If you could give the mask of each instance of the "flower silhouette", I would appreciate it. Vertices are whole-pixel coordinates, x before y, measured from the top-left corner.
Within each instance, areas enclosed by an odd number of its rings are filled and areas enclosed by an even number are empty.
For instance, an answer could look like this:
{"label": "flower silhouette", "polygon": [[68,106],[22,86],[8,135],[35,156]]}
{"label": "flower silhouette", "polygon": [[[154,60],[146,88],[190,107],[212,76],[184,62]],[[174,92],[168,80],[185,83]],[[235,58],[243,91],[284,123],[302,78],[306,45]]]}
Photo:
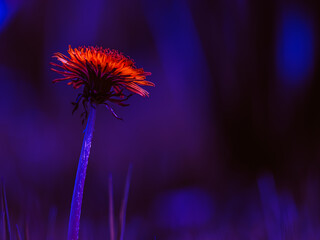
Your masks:
{"label": "flower silhouette", "polygon": [[146,80],[146,76],[152,75],[150,72],[146,72],[141,68],[137,68],[133,60],[119,52],[115,50],[108,49],[104,49],[100,47],[81,47],[72,49],[70,45],[68,51],[70,58],[60,53],[56,53],[52,56],[62,63],[61,64],[51,63],[55,68],[51,69],[64,77],[53,80],[54,83],[62,81],[68,81],[68,85],[72,85],[75,90],[83,85],[83,92],[79,94],[75,102],[73,103],[74,107],[73,112],[77,110],[81,101],[85,110],[82,114],[85,120],[88,116],[87,105],[89,103],[93,106],[100,104],[104,104],[112,113],[116,118],[120,119],[108,103],[114,103],[123,106],[127,106],[126,100],[135,93],[144,97],[150,94],[140,86],[154,86],[154,83]]}

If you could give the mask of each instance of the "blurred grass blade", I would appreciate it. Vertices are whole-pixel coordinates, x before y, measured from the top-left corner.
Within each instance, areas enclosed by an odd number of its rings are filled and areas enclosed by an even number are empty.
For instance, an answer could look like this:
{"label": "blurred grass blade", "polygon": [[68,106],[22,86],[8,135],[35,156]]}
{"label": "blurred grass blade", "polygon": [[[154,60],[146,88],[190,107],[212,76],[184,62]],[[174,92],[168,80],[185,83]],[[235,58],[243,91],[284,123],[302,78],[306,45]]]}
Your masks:
{"label": "blurred grass blade", "polygon": [[21,234],[19,228],[17,224],[16,225],[16,230],[17,240],[22,240]]}
{"label": "blurred grass blade", "polygon": [[6,239],[6,227],[5,210],[4,203],[2,193],[2,179],[1,182],[0,196],[1,212],[1,239]]}
{"label": "blurred grass blade", "polygon": [[48,225],[47,235],[46,240],[53,240],[54,238],[54,233],[56,220],[57,214],[57,208],[55,207],[51,207],[49,214]]}
{"label": "blurred grass blade", "polygon": [[132,173],[132,164],[130,164],[128,170],[124,192],[124,196],[121,207],[120,214],[120,236],[119,240],[123,240],[124,236],[125,228],[125,222],[127,205],[128,197],[129,193],[130,181]]}
{"label": "blurred grass blade", "polygon": [[5,240],[9,239],[10,240],[11,240],[11,232],[9,216],[8,207],[7,203],[5,187],[4,181],[2,178],[1,183],[2,187],[1,198],[1,206],[3,214],[3,226],[4,236],[3,236]]}
{"label": "blurred grass blade", "polygon": [[29,235],[29,225],[27,220],[26,219],[24,230],[25,240],[30,240]]}
{"label": "blurred grass blade", "polygon": [[114,212],[113,195],[113,187],[112,180],[112,176],[110,173],[109,178],[109,183],[108,181],[109,190],[109,220],[110,236],[110,240],[115,240],[115,235],[114,218]]}
{"label": "blurred grass blade", "polygon": [[263,176],[258,179],[258,184],[260,195],[264,216],[266,228],[268,235],[268,240],[281,240],[282,236],[281,231],[281,225],[280,207],[278,195],[276,189],[274,180],[272,174],[268,174]]}

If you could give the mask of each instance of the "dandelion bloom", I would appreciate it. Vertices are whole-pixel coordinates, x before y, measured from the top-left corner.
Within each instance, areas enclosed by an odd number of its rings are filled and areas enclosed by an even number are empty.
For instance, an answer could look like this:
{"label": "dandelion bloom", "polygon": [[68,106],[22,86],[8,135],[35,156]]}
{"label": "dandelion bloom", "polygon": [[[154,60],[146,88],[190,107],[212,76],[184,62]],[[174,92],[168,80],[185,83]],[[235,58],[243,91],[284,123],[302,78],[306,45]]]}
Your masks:
{"label": "dandelion bloom", "polygon": [[80,47],[73,50],[70,45],[68,51],[70,58],[60,53],[54,53],[54,57],[63,64],[50,63],[58,69],[53,68],[51,69],[64,77],[53,80],[54,83],[62,81],[68,81],[68,85],[72,85],[75,90],[82,86],[84,87],[82,93],[78,95],[77,100],[72,104],[75,106],[73,112],[77,109],[81,100],[85,111],[83,114],[86,119],[88,114],[87,109],[87,102],[93,106],[99,104],[104,104],[112,113],[117,119],[118,117],[110,106],[109,102],[124,106],[129,105],[124,102],[134,93],[145,97],[150,94],[140,86],[154,86],[154,83],[146,80],[146,76],[152,75],[150,72],[146,72],[141,68],[136,68],[134,61],[116,50],[106,49],[99,47]]}

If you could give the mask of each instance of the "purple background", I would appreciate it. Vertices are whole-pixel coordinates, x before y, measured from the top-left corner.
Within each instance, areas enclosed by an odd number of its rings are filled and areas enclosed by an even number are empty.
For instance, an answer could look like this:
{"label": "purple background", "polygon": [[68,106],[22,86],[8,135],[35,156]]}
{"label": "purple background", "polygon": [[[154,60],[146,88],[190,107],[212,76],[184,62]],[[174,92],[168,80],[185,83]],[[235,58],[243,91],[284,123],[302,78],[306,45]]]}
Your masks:
{"label": "purple background", "polygon": [[21,227],[28,221],[31,239],[62,239],[66,236],[68,216],[77,164],[80,152],[84,128],[81,124],[80,111],[72,115],[72,103],[78,92],[63,83],[51,84],[58,75],[50,70],[51,55],[56,52],[66,53],[69,43],[73,47],[94,45],[120,50],[134,59],[138,66],[153,73],[149,79],[156,84],[155,88],[148,87],[150,98],[132,97],[127,108],[115,107],[116,111],[125,121],[116,120],[102,105],[98,109],[91,155],[89,161],[82,211],[81,239],[108,239],[108,174],[113,173],[116,211],[119,209],[127,170],[131,162],[133,169],[127,216],[127,239],[208,239],[279,239],[284,235],[291,239],[310,239],[320,237],[319,207],[320,131],[319,5],[314,1],[187,0],[158,1],[146,0],[92,1],[76,0],[0,0],[0,174],[6,182],[10,218]]}

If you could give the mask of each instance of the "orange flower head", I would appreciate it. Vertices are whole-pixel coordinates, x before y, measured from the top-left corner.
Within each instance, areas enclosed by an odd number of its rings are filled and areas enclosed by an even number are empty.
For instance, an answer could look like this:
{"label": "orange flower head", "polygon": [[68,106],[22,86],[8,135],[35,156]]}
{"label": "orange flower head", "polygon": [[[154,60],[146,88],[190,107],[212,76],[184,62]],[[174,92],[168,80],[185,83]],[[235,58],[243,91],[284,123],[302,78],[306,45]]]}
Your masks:
{"label": "orange flower head", "polygon": [[68,81],[68,85],[72,85],[75,90],[83,86],[83,92],[78,95],[76,102],[73,103],[74,107],[73,113],[77,109],[81,100],[84,107],[84,119],[87,118],[87,104],[90,103],[93,107],[98,104],[104,104],[112,113],[117,118],[119,118],[108,103],[114,103],[123,106],[128,106],[124,102],[134,93],[138,94],[144,97],[149,96],[148,92],[140,86],[154,86],[154,83],[146,80],[146,76],[152,75],[150,72],[146,72],[141,68],[136,68],[134,61],[116,50],[106,49],[99,47],[80,47],[73,50],[70,45],[68,51],[70,58],[60,53],[56,53],[52,56],[62,63],[61,64],[51,63],[55,68],[51,69],[64,77],[53,80],[53,83],[64,81]]}

